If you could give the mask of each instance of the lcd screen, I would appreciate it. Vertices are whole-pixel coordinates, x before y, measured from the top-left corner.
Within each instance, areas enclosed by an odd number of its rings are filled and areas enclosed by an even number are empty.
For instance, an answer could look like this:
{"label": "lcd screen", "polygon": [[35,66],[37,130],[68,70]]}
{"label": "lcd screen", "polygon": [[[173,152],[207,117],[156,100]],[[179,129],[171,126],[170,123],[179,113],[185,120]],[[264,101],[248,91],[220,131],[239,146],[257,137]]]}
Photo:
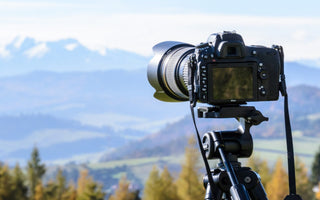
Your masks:
{"label": "lcd screen", "polygon": [[210,70],[212,74],[212,80],[213,90],[212,92],[214,100],[249,100],[254,98],[253,91],[253,71],[252,67],[214,67]]}

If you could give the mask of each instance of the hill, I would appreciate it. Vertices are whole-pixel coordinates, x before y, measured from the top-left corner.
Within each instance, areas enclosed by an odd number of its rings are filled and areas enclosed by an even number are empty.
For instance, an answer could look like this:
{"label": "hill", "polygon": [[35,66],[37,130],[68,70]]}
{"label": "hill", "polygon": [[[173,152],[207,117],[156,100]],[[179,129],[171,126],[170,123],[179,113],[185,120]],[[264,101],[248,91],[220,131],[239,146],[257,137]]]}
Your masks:
{"label": "hill", "polygon": [[18,161],[23,165],[25,165],[27,160],[30,156],[30,152],[35,144],[41,151],[42,158],[48,163],[59,163],[68,162],[72,159],[78,162],[86,162],[89,160],[97,160],[101,154],[123,145],[131,141],[136,140],[146,135],[145,132],[134,130],[130,130],[116,131],[107,126],[99,127],[84,125],[77,121],[57,118],[49,115],[38,114],[36,115],[4,116],[0,117],[1,136],[0,143],[1,160],[13,164]]}
{"label": "hill", "polygon": [[[14,41],[5,48],[9,53],[7,57],[0,57],[0,67],[2,71],[0,78],[0,116],[3,122],[1,126],[6,132],[0,132],[0,140],[11,145],[9,153],[3,150],[3,161],[13,160],[13,164],[18,160],[26,160],[25,154],[18,153],[22,142],[27,143],[30,149],[35,143],[41,147],[42,142],[31,139],[38,135],[48,135],[47,130],[71,130],[76,132],[69,134],[64,134],[65,140],[70,140],[69,145],[78,151],[69,150],[60,158],[46,153],[44,148],[43,159],[50,161],[69,158],[72,160],[84,154],[103,151],[102,146],[91,143],[92,150],[80,151],[81,147],[82,143],[74,142],[69,138],[82,131],[90,131],[97,135],[107,127],[111,131],[110,137],[118,137],[118,132],[123,132],[128,137],[136,137],[136,133],[141,136],[156,133],[166,126],[182,119],[189,113],[188,102],[172,103],[160,102],[153,98],[153,89],[147,81],[146,70],[148,62],[150,58],[119,50],[108,49],[104,52],[96,52],[86,48],[77,41],[72,39],[68,39],[43,43],[30,38],[26,38],[21,41]],[[295,122],[296,130],[304,129],[305,124],[311,127],[316,126],[318,117],[317,96],[317,87],[319,83],[320,69],[308,67],[294,62],[287,62],[286,67],[288,86],[306,85],[292,88],[292,93],[302,93],[297,96],[290,94],[291,109],[293,115],[307,117]],[[282,110],[282,105],[275,103],[256,103],[257,107],[272,120],[282,120],[282,117],[276,118]],[[257,130],[261,129],[261,135],[273,137],[281,132],[281,122],[275,128],[259,126]],[[7,126],[14,127],[14,123],[18,127],[24,127],[18,131],[7,130]],[[64,126],[55,127],[56,120],[64,121]],[[172,140],[163,136],[159,145]],[[305,130],[304,135],[314,135],[313,131],[310,127],[309,132]],[[150,142],[150,149],[144,153],[151,152],[156,145]],[[173,137],[176,142],[181,140],[182,134]],[[213,127],[212,121],[206,121],[206,127]],[[186,126],[184,132],[190,131],[194,128]],[[12,141],[8,141],[7,135],[12,135]],[[29,123],[29,128],[25,127],[23,123]],[[74,123],[78,124],[78,128],[74,130]],[[106,145],[104,149],[110,149],[111,145]],[[179,131],[182,126],[178,126],[175,130]],[[59,147],[58,142],[53,146]],[[35,118],[29,122],[29,118]],[[226,124],[226,128],[230,125]]]}
{"label": "hill", "polygon": [[[187,142],[186,137],[194,133],[194,130],[190,115],[175,123],[168,124],[167,126],[158,132],[147,136],[141,140],[133,142],[124,147],[122,147],[104,155],[101,159],[102,162],[113,160],[133,158],[150,157],[159,156],[178,155],[182,153]],[[289,87],[290,103],[291,122],[294,133],[298,136],[313,137],[320,137],[320,110],[318,103],[320,100],[320,89],[315,87],[305,86],[298,86],[290,88]],[[255,139],[284,139],[284,133],[283,106],[282,101],[276,102],[265,102],[255,103],[256,108],[269,118],[269,122],[264,122],[258,126],[252,128],[251,133]],[[201,133],[212,130],[230,130],[237,128],[237,121],[230,119],[198,119],[198,126]]]}

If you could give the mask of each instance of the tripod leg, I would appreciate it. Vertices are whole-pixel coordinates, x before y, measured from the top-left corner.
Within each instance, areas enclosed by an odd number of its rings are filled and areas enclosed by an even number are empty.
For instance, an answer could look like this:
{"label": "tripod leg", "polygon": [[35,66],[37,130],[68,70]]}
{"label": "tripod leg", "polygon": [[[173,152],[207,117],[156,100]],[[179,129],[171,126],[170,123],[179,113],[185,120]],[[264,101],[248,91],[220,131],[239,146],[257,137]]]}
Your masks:
{"label": "tripod leg", "polygon": [[267,195],[263,187],[263,186],[260,181],[259,182],[253,189],[249,190],[249,193],[252,199],[253,200],[268,200]]}
{"label": "tripod leg", "polygon": [[230,188],[230,195],[232,196],[233,200],[250,200],[248,193],[244,185],[240,184],[237,178],[233,168],[230,162],[227,158],[224,151],[224,146],[222,138],[220,134],[222,133],[220,132],[213,132],[212,136],[213,138],[214,144],[216,149],[219,153],[220,154],[220,158],[225,167],[225,169],[228,175],[232,186]]}
{"label": "tripod leg", "polygon": [[214,185],[212,189],[213,193],[211,193],[211,187],[209,183],[208,182],[206,189],[206,191],[205,200],[221,200],[223,192],[221,191],[217,185]]}

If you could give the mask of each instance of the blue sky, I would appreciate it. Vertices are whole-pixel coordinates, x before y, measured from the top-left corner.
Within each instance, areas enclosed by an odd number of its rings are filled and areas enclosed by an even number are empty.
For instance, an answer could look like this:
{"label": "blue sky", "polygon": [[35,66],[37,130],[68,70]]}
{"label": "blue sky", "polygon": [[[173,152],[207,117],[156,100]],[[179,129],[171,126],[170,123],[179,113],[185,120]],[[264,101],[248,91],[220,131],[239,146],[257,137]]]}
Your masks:
{"label": "blue sky", "polygon": [[105,53],[108,48],[122,49],[150,56],[152,52],[152,46],[158,42],[168,40],[176,40],[196,44],[206,41],[208,35],[214,32],[219,32],[225,30],[235,30],[242,35],[247,45],[258,44],[266,45],[279,44],[284,46],[287,60],[320,60],[320,54],[318,50],[320,46],[320,11],[320,1],[313,0],[297,1],[278,1],[274,0],[264,1],[251,1],[247,0],[235,1],[197,0],[199,1],[181,0],[173,1],[168,0],[156,1],[145,0],[125,1],[110,1],[94,0],[90,1],[78,0],[33,1],[25,0],[21,1],[12,0],[8,1],[0,1],[0,56],[4,57],[11,53],[4,47],[15,39],[17,47],[25,37],[35,38],[40,43],[68,38],[75,38],[90,49]]}

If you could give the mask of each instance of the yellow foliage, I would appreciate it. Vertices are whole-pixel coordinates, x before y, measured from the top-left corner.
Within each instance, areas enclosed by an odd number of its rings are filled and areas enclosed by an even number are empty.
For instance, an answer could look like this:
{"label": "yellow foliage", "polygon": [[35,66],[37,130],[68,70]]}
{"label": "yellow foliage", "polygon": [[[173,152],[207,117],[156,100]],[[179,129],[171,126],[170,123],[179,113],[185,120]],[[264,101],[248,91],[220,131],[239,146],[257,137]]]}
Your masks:
{"label": "yellow foliage", "polygon": [[282,160],[280,159],[278,159],[275,166],[270,182],[267,185],[266,190],[268,197],[269,200],[278,200],[283,199],[289,194],[288,187],[288,176],[282,164]]}

